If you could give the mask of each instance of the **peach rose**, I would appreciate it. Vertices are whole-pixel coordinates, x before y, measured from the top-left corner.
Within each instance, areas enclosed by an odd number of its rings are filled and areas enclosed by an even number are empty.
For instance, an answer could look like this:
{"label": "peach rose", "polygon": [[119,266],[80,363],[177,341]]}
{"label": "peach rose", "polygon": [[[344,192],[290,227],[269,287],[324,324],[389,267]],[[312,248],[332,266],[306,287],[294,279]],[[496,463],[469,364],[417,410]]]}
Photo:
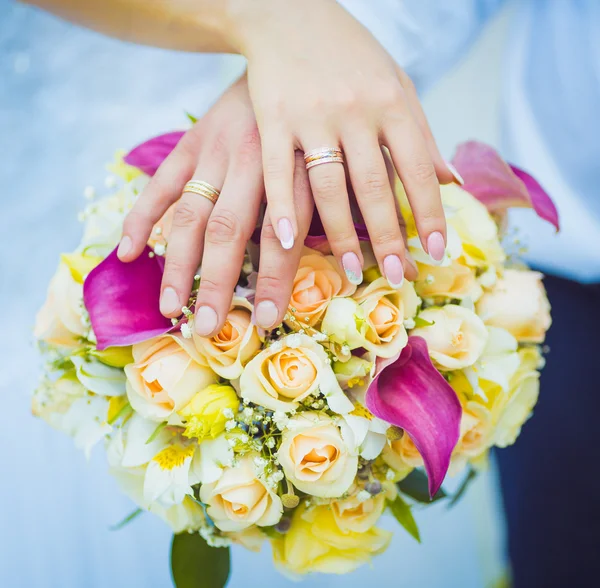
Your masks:
{"label": "peach rose", "polygon": [[419,318],[432,324],[413,329],[411,335],[422,337],[426,340],[430,356],[440,370],[457,370],[474,364],[482,354],[488,340],[488,332],[482,320],[472,311],[457,305],[450,304],[440,307],[428,308],[420,313]]}
{"label": "peach rose", "polygon": [[210,338],[200,337],[194,330],[193,335],[194,343],[198,352],[206,361],[209,367],[221,377],[232,381],[240,377],[244,367],[253,355],[260,350],[261,341],[255,326],[251,324],[252,305],[244,298],[235,297],[224,325],[218,334]]}
{"label": "peach rose", "polygon": [[294,280],[290,303],[295,319],[303,325],[314,326],[320,321],[330,301],[335,297],[351,296],[355,291],[357,287],[350,283],[335,258],[331,255],[324,255],[306,247]]}
{"label": "peach rose", "polygon": [[471,458],[479,456],[492,445],[493,426],[492,415],[490,410],[477,401],[469,401],[464,404],[460,428],[460,438],[455,450],[455,453]]}
{"label": "peach rose", "polygon": [[336,500],[331,503],[332,512],[337,525],[342,532],[356,532],[360,533],[365,532],[374,526],[381,516],[385,508],[386,494],[382,493],[362,501],[358,499],[356,495],[344,499]]}
{"label": "peach rose", "polygon": [[327,354],[321,345],[307,335],[291,334],[274,343],[254,357],[247,365],[241,376],[240,389],[242,398],[260,405],[270,410],[288,412],[296,409],[300,402],[312,394],[323,394],[327,400],[329,407],[336,412],[343,413],[351,411],[354,407],[342,390],[328,361]]}
{"label": "peach rose", "polygon": [[172,227],[174,214],[177,204],[177,202],[170,206],[154,226],[151,234],[147,243],[153,248],[157,245],[166,246]]}
{"label": "peach rose", "polygon": [[281,444],[277,456],[287,478],[300,490],[311,495],[321,497],[340,497],[351,487],[357,472],[358,456],[352,453],[342,438],[339,428],[332,419],[319,413],[305,412],[290,419],[287,429],[283,432]]}
{"label": "peach rose", "polygon": [[453,261],[449,266],[437,266],[418,264],[419,276],[415,284],[416,293],[423,298],[441,298],[461,300],[467,298],[476,302],[481,296],[483,292],[482,288],[478,281],[474,270],[457,261]]}
{"label": "peach rose", "polygon": [[167,420],[171,415],[189,403],[197,392],[216,382],[218,378],[214,372],[204,365],[192,342],[178,335],[165,335],[134,345],[132,349],[134,363],[128,365],[124,368],[127,379],[127,393],[130,404],[144,418],[157,421]]}
{"label": "peach rose", "polygon": [[258,454],[249,454],[241,458],[236,466],[225,468],[221,477],[215,482],[201,485],[200,498],[207,506],[207,513],[221,531],[233,532],[240,531],[253,525],[262,526],[272,526],[280,520],[283,512],[283,507],[279,496],[257,477],[253,461]]}
{"label": "peach rose", "polygon": [[83,297],[83,285],[75,280],[66,264],[62,261],[50,283],[47,294],[47,299],[37,315],[34,330],[34,335],[37,339],[52,345],[71,347],[79,347],[79,339],[85,336],[90,329],[82,323]]}
{"label": "peach rose", "polygon": [[423,460],[414,443],[408,434],[404,432],[401,438],[389,441],[383,449],[382,456],[385,462],[398,473],[403,474],[408,474],[413,468],[423,466]]}
{"label": "peach rose", "polygon": [[505,271],[503,277],[499,279],[494,289],[483,296],[477,304],[477,311],[487,325],[501,327],[507,330],[520,342],[528,342],[539,343],[543,342],[546,332],[551,324],[550,307],[542,281],[542,274],[538,272],[509,269]]}
{"label": "peach rose", "polygon": [[406,344],[409,337],[403,324],[404,320],[414,317],[418,308],[419,300],[412,284],[406,280],[400,289],[395,289],[391,287],[385,278],[381,277],[364,287],[359,288],[354,297],[361,309],[365,320],[364,347],[368,350],[374,352],[378,357],[389,358],[397,354]]}

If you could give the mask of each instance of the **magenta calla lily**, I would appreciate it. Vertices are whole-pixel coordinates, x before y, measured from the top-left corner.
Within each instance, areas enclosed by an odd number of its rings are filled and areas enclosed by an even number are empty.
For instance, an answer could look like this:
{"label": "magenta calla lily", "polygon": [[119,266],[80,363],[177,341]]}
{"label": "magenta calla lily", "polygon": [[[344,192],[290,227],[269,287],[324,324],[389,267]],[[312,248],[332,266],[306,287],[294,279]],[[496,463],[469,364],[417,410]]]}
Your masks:
{"label": "magenta calla lily", "polygon": [[107,258],[91,271],[84,283],[84,304],[89,314],[93,330],[97,340],[97,349],[102,350],[114,346],[125,346],[140,342],[163,334],[172,329],[171,321],[160,313],[159,306],[160,289],[164,266],[164,259],[159,256],[149,255],[152,250],[147,246],[141,255],[133,262],[125,263],[118,259],[116,249],[109,254]]}
{"label": "magenta calla lily", "polygon": [[378,361],[376,376],[366,392],[366,406],[377,417],[403,429],[411,438],[423,459],[429,482],[429,493],[432,498],[440,488],[448,470],[452,453],[458,441],[462,409],[455,392],[431,362],[425,340],[420,337],[410,336],[407,344],[398,357],[390,360]]}
{"label": "magenta calla lily", "polygon": [[184,131],[176,131],[154,137],[132,149],[124,158],[125,163],[137,168],[149,176],[153,176],[156,172],[158,168],[175,147],[184,134]]}
{"label": "magenta calla lily", "polygon": [[[313,223],[311,224],[311,228],[304,242],[305,246],[318,251],[324,254],[331,254],[331,248],[329,244],[323,228],[319,218],[317,223],[315,222],[315,218],[313,216]],[[370,241],[368,231],[365,224],[355,222],[354,225],[357,236],[359,241]]]}
{"label": "magenta calla lily", "polygon": [[496,150],[489,146],[476,141],[469,141],[458,146],[457,150],[452,162],[462,176],[465,182],[463,188],[472,194],[486,206],[490,212],[500,213],[511,207],[533,208],[540,217],[549,222],[559,231],[559,218],[557,209],[550,197],[538,182],[530,175],[516,166],[512,166],[503,160]]}

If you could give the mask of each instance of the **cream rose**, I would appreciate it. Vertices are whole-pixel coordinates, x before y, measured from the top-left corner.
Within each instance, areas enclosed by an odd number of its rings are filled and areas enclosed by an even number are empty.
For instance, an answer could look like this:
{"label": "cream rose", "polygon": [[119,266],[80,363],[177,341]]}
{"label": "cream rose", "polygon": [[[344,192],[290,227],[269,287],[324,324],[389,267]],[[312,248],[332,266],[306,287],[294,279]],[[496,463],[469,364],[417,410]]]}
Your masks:
{"label": "cream rose", "polygon": [[400,474],[407,475],[413,468],[423,466],[423,460],[420,454],[409,435],[404,432],[400,438],[388,441],[383,450],[382,455],[385,462],[393,469]]}
{"label": "cream rose", "polygon": [[262,526],[270,526],[275,524],[280,520],[283,510],[281,500],[277,494],[266,485],[257,475],[253,461],[257,454],[248,454],[239,460],[238,464],[234,467],[225,468],[221,477],[215,482],[201,485],[200,498],[207,506],[207,513],[221,531],[233,532],[240,531],[253,525]]}
{"label": "cream rose", "polygon": [[320,321],[330,301],[335,297],[351,296],[355,291],[357,287],[350,283],[333,255],[324,255],[313,250],[306,248],[301,258],[299,268],[294,279],[290,303],[290,308],[295,319],[303,325],[314,326]]}
{"label": "cream rose", "polygon": [[276,565],[294,574],[304,574],[314,572],[338,574],[349,573],[361,565],[369,562],[372,556],[383,552],[391,542],[392,533],[373,526],[364,532],[343,531],[338,527],[331,508],[327,506],[316,506],[308,509],[302,504],[294,512],[290,530],[279,538],[272,540],[273,554]]}
{"label": "cream rose", "polygon": [[281,444],[277,456],[286,476],[299,490],[318,497],[340,497],[351,487],[357,472],[358,456],[349,449],[342,438],[339,428],[333,420],[318,413],[305,412],[296,416],[289,420],[287,429],[283,432]]}
{"label": "cream rose", "polygon": [[359,500],[356,495],[344,499],[336,500],[331,503],[331,507],[334,518],[339,529],[343,532],[355,532],[359,533],[366,532],[375,525],[381,516],[385,508],[385,495],[383,492],[366,500]]}
{"label": "cream rose", "polygon": [[210,338],[200,337],[194,330],[193,337],[194,343],[198,352],[206,361],[209,367],[221,377],[232,381],[240,377],[244,367],[254,354],[260,350],[261,342],[256,328],[251,322],[252,305],[244,298],[235,297],[228,313],[224,326],[218,334]]}
{"label": "cream rose", "polygon": [[415,291],[423,298],[439,298],[463,300],[467,298],[475,302],[481,297],[483,290],[476,277],[475,270],[457,261],[453,261],[451,265],[445,266],[437,266],[418,264],[419,276],[415,284]]}
{"label": "cream rose", "polygon": [[538,272],[509,269],[505,271],[503,277],[499,279],[494,289],[483,296],[477,304],[477,311],[487,325],[501,327],[507,330],[520,342],[532,342],[539,343],[543,342],[546,332],[551,324],[550,307],[542,281],[542,275]]}
{"label": "cream rose", "polygon": [[37,314],[34,332],[35,338],[49,344],[68,347],[76,347],[80,345],[79,340],[87,334],[90,326],[85,326],[82,320],[83,316],[83,285],[75,280],[66,264],[61,262],[49,286],[45,303]]}
{"label": "cream rose", "polygon": [[291,334],[274,343],[253,358],[247,365],[240,379],[241,397],[271,410],[287,412],[296,409],[301,401],[312,394],[322,394],[326,397],[329,407],[336,412],[343,413],[351,411],[353,407],[341,388],[329,363],[326,352],[316,341],[307,335]]}
{"label": "cream rose", "polygon": [[160,337],[132,346],[134,362],[124,367],[127,380],[127,393],[129,401],[134,410],[147,419],[158,421],[164,421],[188,404],[197,392],[216,382],[218,378],[214,372],[204,365],[192,342],[178,335],[164,335]]}
{"label": "cream rose", "polygon": [[448,224],[456,230],[462,243],[463,255],[467,265],[474,267],[486,267],[490,265],[500,265],[505,259],[505,254],[498,237],[498,227],[485,206],[469,193],[455,184],[440,185],[441,194]]}
{"label": "cream rose", "polygon": [[480,455],[492,445],[493,439],[493,420],[491,412],[488,408],[477,401],[469,401],[463,404],[463,410],[460,427],[460,437],[454,453],[470,458],[474,458]]}
{"label": "cream rose", "polygon": [[482,320],[472,310],[451,304],[440,307],[428,308],[420,313],[419,318],[432,324],[428,326],[416,328],[411,331],[411,335],[422,337],[426,340],[430,356],[440,370],[457,370],[474,364],[481,355],[487,342],[488,332]]}

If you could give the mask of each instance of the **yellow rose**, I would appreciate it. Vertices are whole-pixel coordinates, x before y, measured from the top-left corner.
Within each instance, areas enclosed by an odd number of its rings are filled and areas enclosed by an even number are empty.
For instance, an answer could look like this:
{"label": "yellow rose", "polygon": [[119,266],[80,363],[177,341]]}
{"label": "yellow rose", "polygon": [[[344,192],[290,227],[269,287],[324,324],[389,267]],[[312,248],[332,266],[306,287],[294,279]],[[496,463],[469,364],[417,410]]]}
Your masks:
{"label": "yellow rose", "polygon": [[490,265],[501,265],[505,259],[505,254],[498,237],[498,227],[484,205],[469,193],[455,184],[449,184],[440,186],[442,201],[446,214],[448,224],[456,230],[462,243],[463,255],[468,266],[475,267],[486,267]]}
{"label": "yellow rose", "polygon": [[328,357],[322,346],[308,335],[291,334],[274,343],[253,358],[247,365],[240,379],[241,397],[271,410],[287,412],[296,409],[301,401],[312,394],[322,394],[326,397],[329,407],[336,412],[342,413],[352,411],[352,404],[344,394],[328,361]]}
{"label": "yellow rose", "polygon": [[83,300],[83,285],[74,279],[71,272],[66,264],[61,262],[55,274],[50,283],[47,294],[47,299],[37,315],[34,330],[34,335],[37,339],[52,345],[62,346],[74,348],[80,346],[80,339],[86,336],[89,330],[89,326],[85,326],[82,320]]}
{"label": "yellow rose", "polygon": [[202,359],[195,349],[192,342],[178,335],[165,335],[134,345],[132,349],[134,363],[128,365],[124,368],[127,379],[127,393],[131,406],[144,418],[157,421],[167,420],[172,414],[187,405],[197,392],[216,382],[217,378],[214,372],[203,365]]}
{"label": "yellow rose", "polygon": [[364,532],[342,531],[337,525],[332,509],[327,506],[317,506],[307,509],[305,505],[300,505],[294,512],[290,529],[286,534],[272,541],[274,560],[276,565],[294,574],[304,574],[313,572],[343,574],[351,572],[361,565],[369,562],[372,556],[382,553],[388,547],[393,533],[373,527]]}
{"label": "yellow rose", "polygon": [[486,345],[488,337],[488,332],[482,320],[471,310],[455,305],[450,304],[442,307],[434,307],[426,309],[420,313],[419,318],[432,324],[428,326],[416,328],[411,331],[411,335],[419,336],[426,340],[430,356],[440,370],[457,370],[474,364],[481,355]]}
{"label": "yellow rose", "polygon": [[294,279],[290,303],[293,315],[302,325],[314,326],[319,322],[331,300],[335,297],[349,296],[355,292],[356,286],[349,282],[344,272],[340,267],[334,256],[330,255],[326,256],[305,247],[305,251],[300,261],[299,268]]}
{"label": "yellow rose", "polygon": [[256,352],[260,350],[261,342],[256,327],[251,324],[251,317],[252,305],[244,298],[235,297],[231,309],[228,313],[225,324],[218,334],[210,338],[200,337],[194,330],[193,339],[197,350],[207,362],[209,367],[221,377],[230,380],[239,379],[245,365]]}
{"label": "yellow rose", "polygon": [[418,263],[419,276],[415,284],[416,293],[423,298],[441,298],[462,300],[468,298],[474,302],[481,297],[483,290],[476,277],[475,270],[455,260],[449,266],[435,266]]}
{"label": "yellow rose", "polygon": [[494,289],[483,296],[477,304],[477,311],[487,325],[501,327],[507,330],[520,342],[532,342],[539,343],[543,342],[546,332],[551,324],[550,307],[542,281],[542,276],[539,272],[516,270],[505,270],[503,277],[499,279]]}
{"label": "yellow rose", "polygon": [[229,385],[212,384],[195,395],[187,406],[179,411],[186,428],[183,434],[188,437],[194,437],[201,441],[208,438],[213,439],[224,431],[226,422],[232,417],[227,418],[224,413],[228,409],[234,413],[238,411],[239,401],[235,390]]}
{"label": "yellow rose", "polygon": [[471,458],[477,457],[489,448],[493,443],[494,424],[492,414],[488,408],[476,400],[472,401],[468,401],[463,404],[463,411],[461,420],[459,441],[455,449],[455,453]]}
{"label": "yellow rose", "polygon": [[352,453],[342,438],[339,428],[332,419],[319,413],[305,412],[290,419],[286,429],[283,433],[280,447],[277,456],[287,478],[300,490],[311,495],[321,497],[340,497],[351,487],[357,472],[358,456]]}
{"label": "yellow rose", "polygon": [[359,533],[366,532],[376,524],[385,509],[385,505],[386,495],[382,492],[377,495],[362,501],[358,499],[356,495],[343,499],[335,500],[330,504],[337,527],[344,533],[352,532]]}
{"label": "yellow rose", "polygon": [[408,475],[413,468],[423,466],[423,460],[413,441],[405,431],[399,439],[389,440],[383,449],[382,456],[385,462],[393,469],[397,472],[403,475]]}
{"label": "yellow rose", "polygon": [[253,525],[262,526],[271,526],[276,524],[282,516],[283,508],[280,498],[272,489],[257,476],[253,461],[259,454],[248,454],[238,460],[237,466],[225,468],[220,478],[215,482],[202,485],[200,491],[201,501],[207,505],[207,512],[217,527],[223,531],[234,532],[243,530]]}

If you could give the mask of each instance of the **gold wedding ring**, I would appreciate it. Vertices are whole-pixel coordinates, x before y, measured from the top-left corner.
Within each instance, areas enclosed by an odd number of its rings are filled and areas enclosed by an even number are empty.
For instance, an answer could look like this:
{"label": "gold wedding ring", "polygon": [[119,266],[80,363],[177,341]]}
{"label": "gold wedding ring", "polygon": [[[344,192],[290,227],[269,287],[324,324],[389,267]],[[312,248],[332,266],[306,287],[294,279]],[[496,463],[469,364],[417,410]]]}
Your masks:
{"label": "gold wedding ring", "polygon": [[305,153],[304,159],[307,170],[317,165],[328,163],[344,163],[344,159],[342,149],[335,147],[323,148],[313,150]]}
{"label": "gold wedding ring", "polygon": [[210,184],[208,182],[196,180],[192,180],[187,182],[183,190],[183,193],[190,192],[201,196],[209,200],[213,204],[215,204],[220,194],[220,191]]}

